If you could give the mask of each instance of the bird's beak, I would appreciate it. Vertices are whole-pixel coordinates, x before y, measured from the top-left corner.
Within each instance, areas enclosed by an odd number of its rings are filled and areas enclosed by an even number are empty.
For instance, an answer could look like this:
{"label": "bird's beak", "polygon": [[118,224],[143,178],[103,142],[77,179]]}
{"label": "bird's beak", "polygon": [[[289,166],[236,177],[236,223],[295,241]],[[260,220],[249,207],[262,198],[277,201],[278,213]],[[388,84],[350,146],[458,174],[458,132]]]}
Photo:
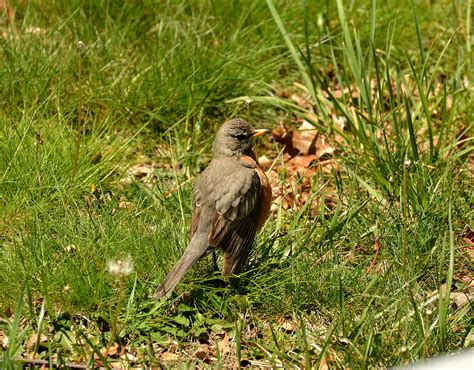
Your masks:
{"label": "bird's beak", "polygon": [[252,137],[253,138],[260,136],[261,136],[270,132],[270,130],[268,129],[255,129],[253,134]]}

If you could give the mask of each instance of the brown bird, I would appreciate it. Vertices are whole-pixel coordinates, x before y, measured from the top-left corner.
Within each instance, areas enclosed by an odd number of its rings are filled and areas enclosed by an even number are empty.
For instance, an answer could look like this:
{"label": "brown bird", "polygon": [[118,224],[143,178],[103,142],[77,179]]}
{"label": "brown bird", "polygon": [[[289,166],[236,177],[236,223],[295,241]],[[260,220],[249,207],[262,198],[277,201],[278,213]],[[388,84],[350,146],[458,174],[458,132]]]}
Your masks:
{"label": "brown bird", "polygon": [[209,251],[219,248],[224,251],[224,262],[222,274],[228,276],[240,273],[248,257],[258,229],[262,227],[269,215],[271,200],[271,188],[268,180],[264,172],[259,166],[252,148],[252,139],[269,131],[264,129],[256,130],[247,122],[239,118],[226,121],[218,131],[213,147],[213,157],[211,163],[200,175],[195,186],[193,205],[193,212],[190,233],[191,240],[185,252],[155,292],[154,298],[162,298],[172,291],[192,266]]}

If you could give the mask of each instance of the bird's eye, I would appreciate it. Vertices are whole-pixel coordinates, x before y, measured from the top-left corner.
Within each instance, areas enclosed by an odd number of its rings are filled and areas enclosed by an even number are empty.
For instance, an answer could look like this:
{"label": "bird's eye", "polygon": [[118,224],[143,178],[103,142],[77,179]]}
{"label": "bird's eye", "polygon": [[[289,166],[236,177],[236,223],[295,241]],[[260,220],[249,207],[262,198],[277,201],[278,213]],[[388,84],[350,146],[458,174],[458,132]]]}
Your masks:
{"label": "bird's eye", "polygon": [[248,135],[243,133],[237,133],[239,134],[235,134],[234,137],[239,140],[241,141],[247,139],[248,139]]}

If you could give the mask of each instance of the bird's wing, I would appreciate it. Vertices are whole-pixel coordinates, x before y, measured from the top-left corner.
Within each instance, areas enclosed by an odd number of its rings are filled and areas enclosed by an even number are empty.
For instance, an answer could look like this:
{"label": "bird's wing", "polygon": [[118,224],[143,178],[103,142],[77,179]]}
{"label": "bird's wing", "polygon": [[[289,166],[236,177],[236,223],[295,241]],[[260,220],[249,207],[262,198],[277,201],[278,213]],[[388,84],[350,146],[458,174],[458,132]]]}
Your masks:
{"label": "bird's wing", "polygon": [[260,179],[255,169],[244,162],[232,167],[232,171],[222,178],[220,183],[215,192],[215,208],[211,231],[209,237],[210,244],[214,246],[219,246],[225,250],[223,275],[239,274],[249,254],[257,231],[258,216],[260,212],[261,192],[261,184]]}
{"label": "bird's wing", "polygon": [[196,231],[200,220],[201,214],[201,206],[195,202],[193,204],[193,211],[191,223],[190,232],[190,237],[191,239],[194,235]]}
{"label": "bird's wing", "polygon": [[[201,175],[195,189],[193,220],[191,226],[191,233],[195,232],[199,224],[200,213],[205,212],[211,223],[208,236],[210,245],[215,247],[219,246],[225,249],[230,240],[237,229],[251,230],[251,240],[255,233],[252,224],[256,222],[252,214],[255,209],[260,197],[260,180],[254,169],[234,158],[215,160]],[[239,235],[243,235],[242,230]]]}

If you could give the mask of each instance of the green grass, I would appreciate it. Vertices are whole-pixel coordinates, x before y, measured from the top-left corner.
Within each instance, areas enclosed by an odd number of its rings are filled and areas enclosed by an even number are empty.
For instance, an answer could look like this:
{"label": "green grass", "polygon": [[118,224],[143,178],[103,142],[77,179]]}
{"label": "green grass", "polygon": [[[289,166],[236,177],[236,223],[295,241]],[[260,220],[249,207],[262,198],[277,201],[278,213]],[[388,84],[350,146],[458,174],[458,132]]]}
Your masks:
{"label": "green grass", "polygon": [[[117,341],[131,355],[123,364],[170,365],[170,361],[215,366],[235,366],[237,360],[250,361],[255,365],[316,366],[363,368],[400,364],[472,345],[469,305],[454,305],[449,294],[468,291],[463,275],[470,274],[464,238],[472,228],[472,112],[472,66],[469,2],[342,2],[268,2],[126,2],[122,4],[106,1],[17,3],[13,25],[0,18],[0,82],[0,335],[3,365],[14,369],[26,355],[43,361],[93,364],[95,358],[117,366],[118,354],[105,359],[100,351]],[[187,245],[193,179],[209,162],[213,135],[220,122],[238,115],[268,129],[304,116],[330,139],[341,135],[334,159],[338,165],[328,174],[319,169],[311,180],[314,198],[319,200],[317,209],[310,206],[273,213],[260,235],[244,274],[227,285],[213,271],[212,258],[201,260],[166,303],[151,300],[151,294]],[[295,89],[293,82],[302,83],[314,108],[309,110],[280,97],[280,90]],[[126,181],[129,166],[154,162],[154,182]],[[107,263],[131,257],[134,271],[126,276],[111,275]],[[282,164],[279,145],[267,142],[256,149]],[[373,269],[368,273],[377,245],[380,249]],[[80,39],[86,46],[82,55],[75,48]],[[31,33],[30,27],[40,27],[40,34]],[[346,122],[343,130],[333,118]],[[279,168],[282,183],[288,175]],[[346,91],[336,98],[334,90]]]}

